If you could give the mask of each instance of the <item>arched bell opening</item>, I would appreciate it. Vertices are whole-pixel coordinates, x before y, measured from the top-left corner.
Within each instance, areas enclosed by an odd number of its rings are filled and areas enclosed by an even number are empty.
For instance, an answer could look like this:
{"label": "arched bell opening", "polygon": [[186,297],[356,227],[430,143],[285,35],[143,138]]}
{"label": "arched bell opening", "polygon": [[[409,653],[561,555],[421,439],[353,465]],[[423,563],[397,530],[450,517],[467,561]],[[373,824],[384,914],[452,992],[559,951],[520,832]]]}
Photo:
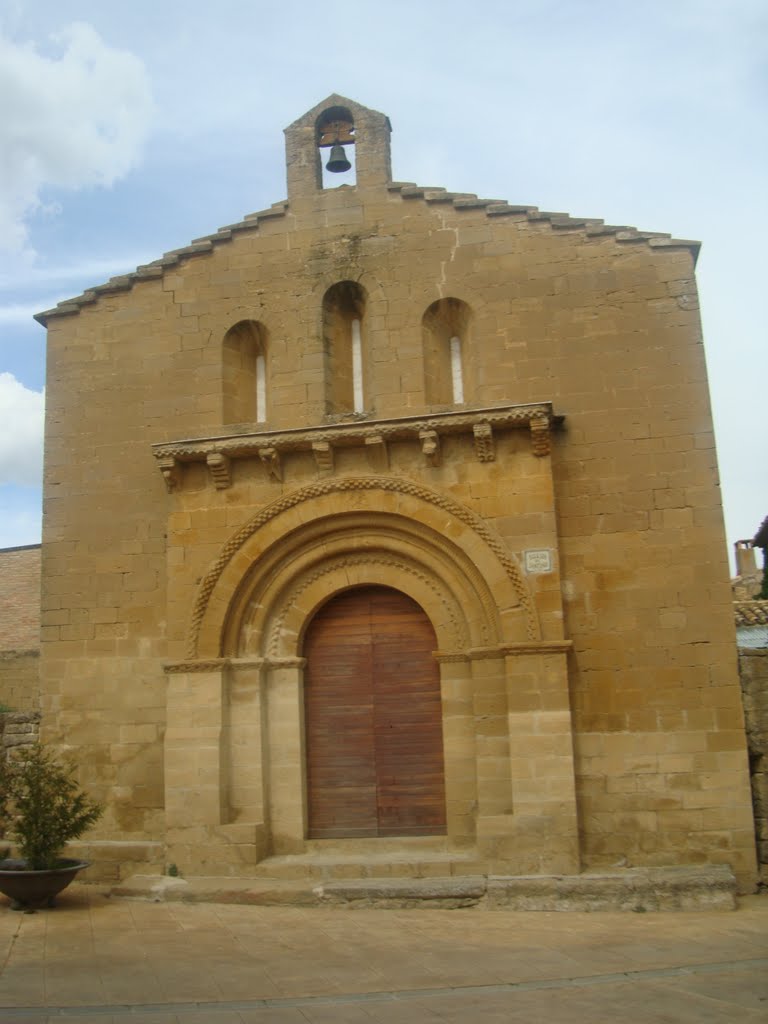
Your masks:
{"label": "arched bell opening", "polygon": [[318,117],[316,123],[316,136],[319,153],[323,189],[356,184],[355,151],[355,125],[353,116],[348,108],[341,106],[333,106],[324,110]]}

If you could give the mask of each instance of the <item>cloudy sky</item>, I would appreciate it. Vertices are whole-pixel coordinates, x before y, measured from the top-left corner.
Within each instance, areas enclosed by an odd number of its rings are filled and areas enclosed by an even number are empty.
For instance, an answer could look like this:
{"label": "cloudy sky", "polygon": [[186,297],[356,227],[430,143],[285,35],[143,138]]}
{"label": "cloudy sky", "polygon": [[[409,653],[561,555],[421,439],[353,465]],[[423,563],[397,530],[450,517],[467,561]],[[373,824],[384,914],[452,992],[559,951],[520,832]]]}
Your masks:
{"label": "cloudy sky", "polygon": [[394,178],[660,231],[703,242],[698,275],[729,541],[753,535],[768,511],[768,459],[765,440],[768,393],[764,246],[768,231],[768,4],[759,0],[490,0],[479,6],[453,0],[324,0],[240,0],[109,3],[99,0],[2,0],[0,18],[0,547],[39,541],[45,334],[31,314],[285,197],[282,128],[334,91],[388,114],[392,122]]}

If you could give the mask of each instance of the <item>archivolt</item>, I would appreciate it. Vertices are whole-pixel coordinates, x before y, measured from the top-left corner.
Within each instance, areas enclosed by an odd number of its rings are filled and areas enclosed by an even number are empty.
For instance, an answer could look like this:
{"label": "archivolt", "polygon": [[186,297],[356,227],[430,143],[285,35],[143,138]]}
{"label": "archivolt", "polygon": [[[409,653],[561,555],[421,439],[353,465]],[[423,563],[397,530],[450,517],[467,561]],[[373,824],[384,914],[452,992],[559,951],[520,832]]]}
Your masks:
{"label": "archivolt", "polygon": [[409,480],[392,477],[344,477],[316,482],[284,496],[261,510],[246,523],[225,543],[220,554],[200,584],[191,617],[187,657],[193,660],[197,655],[201,627],[211,596],[218,581],[230,561],[253,534],[271,520],[298,505],[337,492],[374,491],[394,492],[417,498],[448,513],[479,536],[496,557],[508,577],[525,615],[527,639],[534,640],[540,639],[539,625],[528,589],[517,563],[508,551],[501,537],[470,509],[444,494],[439,494]]}
{"label": "archivolt", "polygon": [[465,623],[458,608],[450,601],[444,589],[417,567],[408,564],[405,560],[379,554],[360,553],[340,559],[336,559],[321,567],[302,579],[298,585],[292,589],[284,600],[271,626],[267,651],[270,656],[276,657],[280,654],[279,647],[284,631],[284,624],[289,612],[299,603],[303,592],[324,577],[358,566],[382,566],[395,567],[399,575],[415,577],[430,590],[442,607],[451,626],[451,631],[457,646],[465,647],[469,642]]}

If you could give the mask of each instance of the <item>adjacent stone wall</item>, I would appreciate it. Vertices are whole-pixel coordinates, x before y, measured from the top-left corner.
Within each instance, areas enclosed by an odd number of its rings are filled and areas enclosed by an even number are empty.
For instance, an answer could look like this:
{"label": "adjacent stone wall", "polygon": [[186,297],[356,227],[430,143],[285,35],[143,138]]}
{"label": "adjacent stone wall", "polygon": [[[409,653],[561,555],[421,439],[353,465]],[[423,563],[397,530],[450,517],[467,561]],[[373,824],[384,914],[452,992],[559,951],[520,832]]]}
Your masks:
{"label": "adjacent stone wall", "polygon": [[21,651],[0,651],[0,707],[6,707],[15,711],[38,711],[40,698],[39,687],[39,650],[23,650]]}
{"label": "adjacent stone wall", "polygon": [[761,885],[768,886],[768,649],[742,650],[739,655],[740,674],[744,705],[751,775],[756,837]]}
{"label": "adjacent stone wall", "polygon": [[19,747],[29,746],[37,742],[39,735],[40,714],[36,711],[13,711],[0,713],[0,759],[4,759],[10,751],[16,751]]}

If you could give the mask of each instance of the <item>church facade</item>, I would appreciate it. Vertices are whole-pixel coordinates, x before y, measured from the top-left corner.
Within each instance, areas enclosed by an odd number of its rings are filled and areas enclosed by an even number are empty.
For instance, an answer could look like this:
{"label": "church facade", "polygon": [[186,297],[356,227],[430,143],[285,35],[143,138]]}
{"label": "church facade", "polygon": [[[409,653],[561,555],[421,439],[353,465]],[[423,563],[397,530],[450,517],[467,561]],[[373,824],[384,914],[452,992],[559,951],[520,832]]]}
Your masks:
{"label": "church facade", "polygon": [[[333,95],[286,129],[288,199],[38,316],[49,330],[41,674],[43,738],[76,751],[84,784],[108,806],[94,842],[126,872],[173,862],[185,874],[251,875],[272,856],[318,851],[439,850],[477,872],[567,875],[610,865],[730,864],[747,891],[755,880],[754,837],[728,570],[694,272],[697,243],[390,180],[390,124],[384,115]],[[353,183],[332,189],[321,167],[329,157],[343,173],[354,158]]]}

